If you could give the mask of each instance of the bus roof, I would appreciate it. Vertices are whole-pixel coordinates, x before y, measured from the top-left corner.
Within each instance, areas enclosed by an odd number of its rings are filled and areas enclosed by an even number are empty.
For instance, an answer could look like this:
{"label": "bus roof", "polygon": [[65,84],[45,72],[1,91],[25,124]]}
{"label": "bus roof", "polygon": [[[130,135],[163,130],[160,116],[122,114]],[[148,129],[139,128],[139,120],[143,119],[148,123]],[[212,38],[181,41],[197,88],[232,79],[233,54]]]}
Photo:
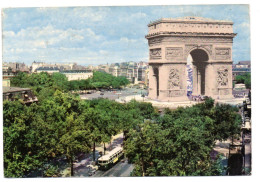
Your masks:
{"label": "bus roof", "polygon": [[104,155],[97,160],[109,160],[110,157],[117,152],[121,150],[123,150],[123,148],[121,147],[117,147],[115,148],[107,154],[105,155]]}

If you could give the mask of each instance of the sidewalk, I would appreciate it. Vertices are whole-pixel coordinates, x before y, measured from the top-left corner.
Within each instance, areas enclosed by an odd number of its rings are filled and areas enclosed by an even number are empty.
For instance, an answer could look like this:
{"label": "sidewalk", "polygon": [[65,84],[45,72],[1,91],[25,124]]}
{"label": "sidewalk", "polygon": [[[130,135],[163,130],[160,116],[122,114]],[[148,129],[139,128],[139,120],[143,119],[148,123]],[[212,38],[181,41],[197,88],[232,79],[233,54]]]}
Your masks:
{"label": "sidewalk", "polygon": [[[121,97],[118,99],[116,99],[117,102],[124,103],[130,102],[133,99],[140,102],[145,102],[152,103],[152,104],[154,107],[165,108],[175,109],[179,107],[190,107],[193,105],[200,103],[201,102],[195,101],[186,101],[170,102],[154,100],[150,99],[146,97],[144,98],[140,96],[142,95],[130,95],[132,96]],[[242,104],[243,102],[246,98],[234,98],[232,99],[216,100],[217,103],[224,104],[228,104],[233,105]]]}
{"label": "sidewalk", "polygon": [[[93,152],[90,153],[85,155],[84,155],[80,161],[76,162],[74,162],[74,177],[85,177],[92,176],[97,170],[98,169],[97,166],[92,165],[93,163]],[[105,144],[106,148],[107,148],[106,153],[107,155],[107,152],[112,150],[114,148],[121,145],[123,141],[123,133],[120,133],[120,134],[113,136],[112,137],[111,142],[111,146],[109,142]],[[99,152],[104,152],[103,144],[100,144],[96,146],[95,156],[97,160],[98,156],[99,158]],[[62,177],[69,177],[70,175],[70,169],[68,166],[62,173]]]}
{"label": "sidewalk", "polygon": [[146,102],[150,103],[155,107],[163,108],[167,108],[174,109],[180,107],[189,107],[198,103],[198,101],[186,101],[172,102],[160,101],[148,99],[147,97],[144,98],[140,96],[142,95],[133,95],[131,96],[121,97],[118,99],[116,99],[117,102],[124,103],[129,102],[133,99],[140,102]]}

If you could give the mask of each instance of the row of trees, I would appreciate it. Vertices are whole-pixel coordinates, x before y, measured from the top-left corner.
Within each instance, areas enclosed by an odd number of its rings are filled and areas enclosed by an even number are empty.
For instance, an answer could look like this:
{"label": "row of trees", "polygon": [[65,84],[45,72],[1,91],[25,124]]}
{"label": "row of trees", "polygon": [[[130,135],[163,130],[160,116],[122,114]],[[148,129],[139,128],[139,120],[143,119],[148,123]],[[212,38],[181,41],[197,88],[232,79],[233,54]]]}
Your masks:
{"label": "row of trees", "polygon": [[131,130],[125,146],[126,154],[129,159],[135,166],[132,176],[191,176],[220,175],[222,174],[222,170],[219,159],[214,161],[210,158],[210,154],[213,149],[216,140],[226,140],[228,137],[236,135],[240,133],[241,118],[237,113],[237,109],[229,105],[218,105],[214,106],[214,101],[211,99],[207,99],[205,103],[199,104],[192,107],[184,108],[179,108],[176,110],[166,110],[164,115],[156,119],[158,120],[149,120],[139,125],[134,129]]}
{"label": "row of trees", "polygon": [[93,71],[93,77],[83,80],[78,80],[68,81],[68,80],[64,74],[58,73],[54,73],[51,75],[45,72],[29,74],[23,72],[19,72],[17,76],[11,79],[11,85],[13,86],[26,87],[32,88],[35,93],[39,95],[44,95],[44,93],[40,93],[41,91],[44,92],[46,91],[45,88],[49,89],[52,88],[52,92],[51,96],[57,89],[64,91],[62,92],[67,92],[73,90],[99,89],[102,88],[119,88],[128,84],[129,84],[129,81],[124,77],[116,77],[108,73],[95,71],[94,73]]}
{"label": "row of trees", "polygon": [[151,104],[144,103],[140,103],[133,101],[127,104],[121,104],[114,101],[103,99],[88,101],[83,101],[77,96],[66,93],[56,90],[54,94],[43,100],[37,104],[25,105],[21,100],[15,101],[4,101],[3,109],[4,119],[4,173],[6,177],[23,177],[35,170],[42,168],[43,164],[47,163],[54,159],[65,157],[68,163],[71,167],[71,174],[73,177],[73,163],[79,153],[89,153],[93,148],[93,154],[95,154],[95,145],[102,143],[109,142],[112,136],[123,131],[126,133],[136,125],[140,123],[149,115],[153,115],[154,110]]}
{"label": "row of trees", "polygon": [[228,105],[218,105],[214,106],[214,100],[208,100],[204,103],[188,108],[180,108],[176,110],[165,110],[164,115],[160,116],[156,110],[151,104],[132,101],[126,104],[122,104],[112,101],[104,99],[100,99],[91,101],[82,101],[77,97],[69,94],[56,91],[53,96],[45,100],[41,103],[28,106],[24,105],[21,101],[4,101],[4,172],[6,177],[22,177],[27,175],[32,171],[42,167],[43,164],[55,158],[67,157],[66,158],[71,167],[71,174],[73,177],[73,163],[77,155],[82,152],[89,153],[92,149],[94,158],[95,148],[96,144],[109,142],[112,136],[123,131],[125,135],[125,151],[129,161],[135,165],[133,176],[164,176],[187,175],[221,175],[221,169],[218,161],[211,161],[210,154],[216,140],[224,140],[239,133],[239,128],[241,121],[239,116],[234,108]]}

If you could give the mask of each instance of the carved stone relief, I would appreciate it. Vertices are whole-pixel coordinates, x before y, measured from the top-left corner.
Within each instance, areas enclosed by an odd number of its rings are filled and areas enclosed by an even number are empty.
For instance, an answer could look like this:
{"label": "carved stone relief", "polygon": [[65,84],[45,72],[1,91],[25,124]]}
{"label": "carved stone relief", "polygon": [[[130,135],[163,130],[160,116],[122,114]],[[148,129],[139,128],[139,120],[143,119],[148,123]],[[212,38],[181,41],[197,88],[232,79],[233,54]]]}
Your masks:
{"label": "carved stone relief", "polygon": [[185,47],[185,56],[187,56],[193,48],[197,47],[199,45],[195,44],[186,44]]}
{"label": "carved stone relief", "polygon": [[222,67],[218,69],[217,72],[217,82],[219,87],[228,86],[228,68],[224,67]]}
{"label": "carved stone relief", "polygon": [[220,60],[226,60],[231,58],[231,53],[230,55],[231,51],[230,48],[215,48],[215,59]]}
{"label": "carved stone relief", "polygon": [[167,93],[167,97],[175,97],[184,96],[185,94],[185,90],[169,90]]}
{"label": "carved stone relief", "polygon": [[167,47],[166,50],[165,55],[166,59],[179,59],[177,58],[182,59],[183,57],[183,48],[181,47]]}
{"label": "carved stone relief", "polygon": [[210,55],[212,55],[212,45],[202,45],[200,46],[207,50]]}
{"label": "carved stone relief", "polygon": [[161,59],[161,48],[157,48],[155,49],[150,49],[150,59]]}
{"label": "carved stone relief", "polygon": [[223,89],[221,90],[220,90],[219,94],[222,95],[229,95],[229,90],[227,89]]}
{"label": "carved stone relief", "polygon": [[149,39],[148,43],[149,41],[149,46],[154,46],[152,45],[160,44],[161,43],[163,38],[159,38],[161,37],[157,38]]}
{"label": "carved stone relief", "polygon": [[196,44],[186,44],[185,47],[185,54],[186,56],[190,53],[192,49],[196,48],[197,49],[201,49],[202,48],[206,50],[207,50],[207,51],[210,55],[211,57],[212,53],[212,45],[206,45],[202,44],[204,45]]}
{"label": "carved stone relief", "polygon": [[170,70],[168,81],[168,89],[175,89],[180,87],[180,79],[179,72],[178,70],[173,68],[173,69]]}

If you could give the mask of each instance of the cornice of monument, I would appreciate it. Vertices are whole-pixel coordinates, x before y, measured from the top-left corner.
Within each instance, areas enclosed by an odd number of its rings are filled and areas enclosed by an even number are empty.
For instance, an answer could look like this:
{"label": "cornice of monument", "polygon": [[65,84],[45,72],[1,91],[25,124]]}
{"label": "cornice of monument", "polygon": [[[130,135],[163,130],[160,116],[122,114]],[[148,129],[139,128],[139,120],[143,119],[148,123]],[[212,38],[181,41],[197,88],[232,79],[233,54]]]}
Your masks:
{"label": "cornice of monument", "polygon": [[161,23],[185,23],[190,24],[188,23],[201,24],[216,24],[229,25],[233,25],[233,23],[232,21],[220,20],[215,20],[207,18],[201,17],[197,17],[190,16],[186,17],[172,18],[162,18],[158,20],[156,20],[148,24],[148,27]]}
{"label": "cornice of monument", "polygon": [[229,37],[233,38],[238,34],[236,33],[210,33],[204,32],[206,33],[202,32],[200,33],[188,32],[155,32],[157,33],[148,34],[144,37],[147,39],[155,37],[166,36],[173,36],[180,37],[178,36],[187,37]]}

